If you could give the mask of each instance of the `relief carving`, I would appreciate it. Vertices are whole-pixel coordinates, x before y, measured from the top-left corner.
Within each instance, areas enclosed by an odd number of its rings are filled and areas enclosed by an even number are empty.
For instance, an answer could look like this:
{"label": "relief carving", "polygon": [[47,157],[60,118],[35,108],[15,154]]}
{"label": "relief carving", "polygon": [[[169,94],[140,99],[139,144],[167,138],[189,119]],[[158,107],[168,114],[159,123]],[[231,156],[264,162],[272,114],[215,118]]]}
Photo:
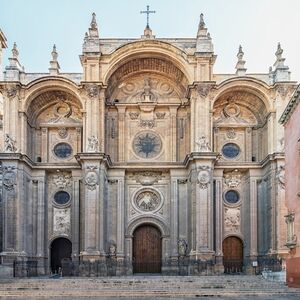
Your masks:
{"label": "relief carving", "polygon": [[281,165],[282,166],[279,166],[276,172],[276,178],[281,189],[285,189],[285,166]]}
{"label": "relief carving", "polygon": [[201,84],[197,86],[197,90],[201,98],[203,98],[203,99],[207,97],[210,92],[213,88],[213,85],[207,84]]}
{"label": "relief carving", "polygon": [[53,215],[53,229],[54,233],[59,234],[67,234],[67,236],[70,232],[70,209],[60,209],[54,208]]}
{"label": "relief carving", "polygon": [[155,125],[155,121],[153,120],[142,120],[141,118],[139,126],[143,128],[148,128],[146,127],[150,128],[153,128]]}
{"label": "relief carving", "polygon": [[166,114],[164,111],[164,113],[158,112],[156,114],[157,119],[164,119]]}
{"label": "relief carving", "polygon": [[88,96],[91,98],[96,98],[99,94],[99,90],[100,92],[99,86],[98,86],[94,84],[86,84],[88,85],[84,85],[86,86],[84,87],[86,91]]}
{"label": "relief carving", "polygon": [[234,129],[235,128],[231,128],[227,130],[226,135],[229,139],[234,139],[236,137],[236,133]]}
{"label": "relief carving", "polygon": [[228,173],[224,174],[224,181],[226,185],[230,188],[237,188],[241,182],[242,176],[242,174],[237,169],[233,171]]}
{"label": "relief carving", "polygon": [[295,213],[293,212],[289,212],[288,215],[285,216],[285,221],[287,225],[287,239],[286,246],[291,249],[295,247],[297,244],[297,237],[295,233],[294,225],[295,217]]}
{"label": "relief carving", "polygon": [[15,140],[8,134],[5,135],[4,146],[4,152],[10,152],[15,153],[17,150],[16,145],[15,147],[16,141],[17,140]]}
{"label": "relief carving", "polygon": [[129,112],[129,115],[131,120],[135,120],[138,119],[139,115],[139,113],[137,112]]}
{"label": "relief carving", "polygon": [[93,135],[92,136],[88,138],[88,144],[87,151],[90,152],[98,152],[99,150],[99,141],[97,137]]}
{"label": "relief carving", "polygon": [[142,172],[138,172],[134,173],[134,177],[136,181],[143,185],[152,185],[157,182],[162,178],[162,174],[161,172],[145,171],[140,171]]}
{"label": "relief carving", "polygon": [[197,146],[198,144],[198,151],[201,152],[207,152],[211,151],[211,148],[207,139],[205,135],[203,135],[197,140],[199,141],[196,141]]}
{"label": "relief carving", "polygon": [[210,167],[208,166],[200,166],[198,169],[197,182],[202,190],[207,188],[210,181]]}
{"label": "relief carving", "polygon": [[240,208],[225,208],[224,222],[225,226],[225,230],[231,232],[238,232],[240,228]]}
{"label": "relief carving", "polygon": [[15,170],[14,172],[15,167],[13,166],[7,166],[9,167],[4,167],[3,180],[3,185],[6,190],[10,191],[14,191],[15,186],[17,182],[16,181],[17,176],[16,175]]}
{"label": "relief carving", "polygon": [[8,88],[7,86],[6,93],[7,97],[10,99],[14,98],[17,94],[19,89],[17,86],[9,86]]}
{"label": "relief carving", "polygon": [[63,128],[58,128],[58,133],[59,137],[63,139],[67,137],[68,136],[68,132],[66,127],[61,127]]}
{"label": "relief carving", "polygon": [[99,180],[97,172],[96,173],[97,166],[88,166],[87,169],[84,180],[85,182],[85,184],[89,190],[95,190],[97,185],[99,184]]}
{"label": "relief carving", "polygon": [[71,175],[70,175],[66,173],[60,173],[56,175],[53,175],[53,182],[59,190],[60,189],[65,189],[71,185]]}
{"label": "relief carving", "polygon": [[153,191],[147,190],[140,192],[136,197],[135,202],[136,206],[141,210],[145,212],[148,212],[153,211],[160,205],[161,201],[159,194]]}

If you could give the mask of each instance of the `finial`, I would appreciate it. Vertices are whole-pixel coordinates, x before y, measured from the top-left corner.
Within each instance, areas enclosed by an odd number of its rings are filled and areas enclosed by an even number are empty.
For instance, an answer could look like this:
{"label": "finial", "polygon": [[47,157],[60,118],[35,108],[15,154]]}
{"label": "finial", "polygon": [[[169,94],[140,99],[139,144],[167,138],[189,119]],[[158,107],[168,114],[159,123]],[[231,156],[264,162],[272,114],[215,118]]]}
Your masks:
{"label": "finial", "polygon": [[53,62],[54,61],[57,61],[58,54],[56,50],[56,46],[54,43],[53,48],[53,49],[51,53],[52,57]]}
{"label": "finial", "polygon": [[18,51],[16,42],[15,41],[12,49],[12,57],[17,59],[19,54],[19,51]]}
{"label": "finial", "polygon": [[200,15],[200,17],[199,28],[202,29],[206,28],[205,27],[204,16],[202,12]]}
{"label": "finial", "polygon": [[93,29],[97,29],[96,15],[93,11],[92,15],[91,28]]}
{"label": "finial", "polygon": [[239,45],[239,49],[237,55],[238,61],[235,68],[236,68],[236,75],[240,76],[244,76],[246,73],[245,62],[246,64],[245,60],[243,60],[244,53],[242,49],[242,47],[243,46]]}
{"label": "finial", "polygon": [[243,59],[244,53],[242,49],[242,47],[243,46],[239,45],[239,50],[237,56],[239,61],[241,61]]}
{"label": "finial", "polygon": [[283,48],[282,50],[281,45],[279,41],[277,47],[277,52],[276,50],[275,54],[277,58],[277,59],[281,59],[282,58]]}

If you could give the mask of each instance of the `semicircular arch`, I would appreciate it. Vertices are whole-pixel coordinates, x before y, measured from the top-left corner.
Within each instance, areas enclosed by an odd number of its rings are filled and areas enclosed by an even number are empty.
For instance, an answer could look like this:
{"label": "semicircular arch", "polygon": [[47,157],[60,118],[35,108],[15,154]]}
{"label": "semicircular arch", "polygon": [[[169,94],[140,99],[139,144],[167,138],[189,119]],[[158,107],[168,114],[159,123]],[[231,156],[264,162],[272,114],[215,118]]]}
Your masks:
{"label": "semicircular arch", "polygon": [[133,236],[135,229],[142,225],[146,225],[147,224],[155,226],[161,231],[162,237],[169,236],[170,234],[168,226],[164,223],[164,221],[156,217],[152,216],[140,216],[131,221],[127,227],[125,235],[128,236]]}

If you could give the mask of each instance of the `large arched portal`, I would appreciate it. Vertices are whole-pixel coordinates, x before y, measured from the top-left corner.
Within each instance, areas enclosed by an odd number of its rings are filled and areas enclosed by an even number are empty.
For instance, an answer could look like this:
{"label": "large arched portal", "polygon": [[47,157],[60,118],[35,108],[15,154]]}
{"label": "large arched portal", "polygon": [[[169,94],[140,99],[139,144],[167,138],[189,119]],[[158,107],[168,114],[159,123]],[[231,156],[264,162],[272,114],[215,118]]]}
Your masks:
{"label": "large arched portal", "polygon": [[53,240],[50,247],[51,263],[51,270],[53,273],[57,273],[62,266],[62,260],[65,259],[71,259],[72,248],[72,244],[68,239],[64,238],[58,238],[54,240]]}
{"label": "large arched portal", "polygon": [[242,241],[238,237],[232,236],[226,238],[223,242],[223,255],[224,273],[241,273],[243,270],[243,245]]}
{"label": "large arched portal", "polygon": [[160,273],[162,261],[161,262],[162,253],[161,236],[161,232],[154,226],[148,224],[140,226],[134,231],[133,238],[133,273]]}

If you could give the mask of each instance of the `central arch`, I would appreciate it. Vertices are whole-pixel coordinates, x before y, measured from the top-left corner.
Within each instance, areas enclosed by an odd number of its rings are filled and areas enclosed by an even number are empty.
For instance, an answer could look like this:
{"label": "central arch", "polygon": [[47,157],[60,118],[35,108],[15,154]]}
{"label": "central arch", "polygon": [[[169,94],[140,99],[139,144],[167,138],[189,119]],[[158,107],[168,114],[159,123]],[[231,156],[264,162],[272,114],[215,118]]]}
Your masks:
{"label": "central arch", "polygon": [[161,259],[162,255],[162,251],[161,232],[157,227],[150,224],[143,224],[135,229],[133,236],[133,273],[161,273],[161,269],[162,261]]}

